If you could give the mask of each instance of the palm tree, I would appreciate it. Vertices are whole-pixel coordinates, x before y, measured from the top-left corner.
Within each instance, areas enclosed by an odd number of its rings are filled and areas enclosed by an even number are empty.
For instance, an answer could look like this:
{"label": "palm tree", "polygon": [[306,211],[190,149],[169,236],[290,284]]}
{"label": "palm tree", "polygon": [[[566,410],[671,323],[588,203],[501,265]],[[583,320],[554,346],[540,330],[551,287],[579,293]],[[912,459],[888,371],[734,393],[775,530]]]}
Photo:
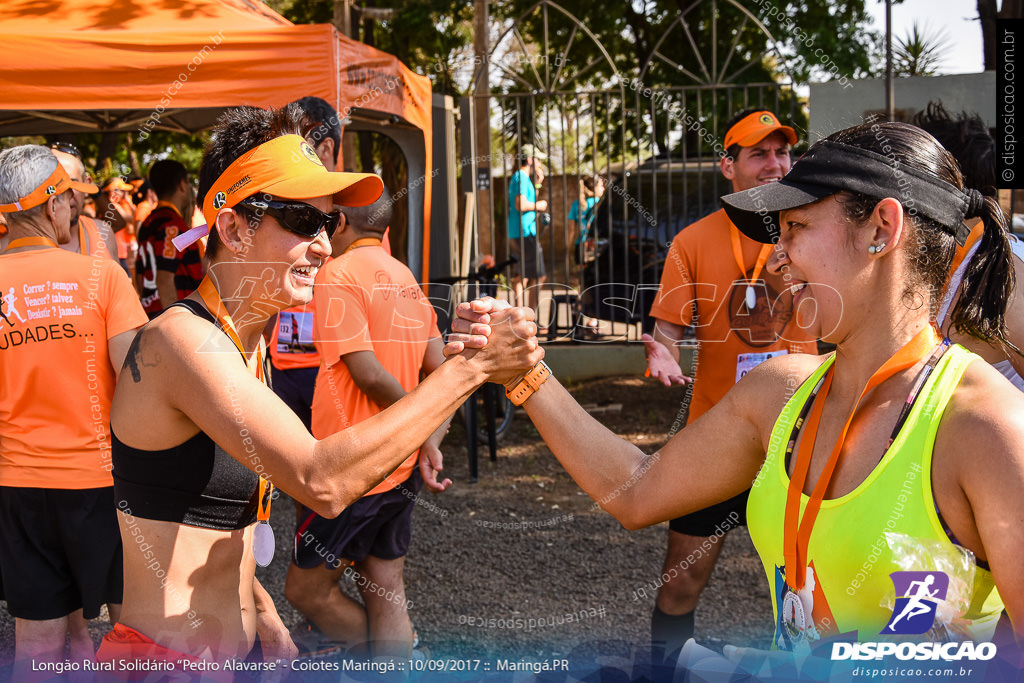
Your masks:
{"label": "palm tree", "polygon": [[945,58],[945,54],[951,45],[948,37],[944,31],[930,32],[915,22],[904,36],[896,39],[896,45],[894,51],[894,73],[898,76],[931,76],[938,75],[941,66]]}

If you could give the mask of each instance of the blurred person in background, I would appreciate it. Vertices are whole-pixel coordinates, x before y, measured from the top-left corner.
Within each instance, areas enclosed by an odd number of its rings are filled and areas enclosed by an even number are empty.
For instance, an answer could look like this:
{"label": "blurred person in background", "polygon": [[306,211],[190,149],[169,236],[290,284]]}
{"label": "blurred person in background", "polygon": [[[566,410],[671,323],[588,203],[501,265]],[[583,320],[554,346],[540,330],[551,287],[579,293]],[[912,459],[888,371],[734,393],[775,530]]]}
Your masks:
{"label": "blurred person in background", "polygon": [[171,240],[191,229],[184,217],[191,216],[196,201],[187,169],[177,161],[166,159],[154,163],[150,170],[149,181],[158,199],[156,207],[151,211],[138,231],[139,249],[135,267],[137,287],[146,313],[152,319],[173,303],[196,291],[205,273],[198,244],[192,243],[179,252]]}

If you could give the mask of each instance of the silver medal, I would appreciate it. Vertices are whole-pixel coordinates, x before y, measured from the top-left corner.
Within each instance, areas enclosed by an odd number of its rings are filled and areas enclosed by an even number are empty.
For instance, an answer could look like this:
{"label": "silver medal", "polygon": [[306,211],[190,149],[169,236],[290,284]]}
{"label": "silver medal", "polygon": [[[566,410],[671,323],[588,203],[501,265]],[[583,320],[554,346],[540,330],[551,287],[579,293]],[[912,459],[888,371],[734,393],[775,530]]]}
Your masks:
{"label": "silver medal", "polygon": [[746,306],[749,311],[753,311],[756,305],[757,298],[755,289],[751,285],[747,285],[746,290],[745,296],[745,300]]}
{"label": "silver medal", "polygon": [[253,542],[252,549],[255,562],[262,567],[267,567],[271,562],[274,555],[276,543],[274,533],[268,521],[262,521],[257,524],[253,534]]}

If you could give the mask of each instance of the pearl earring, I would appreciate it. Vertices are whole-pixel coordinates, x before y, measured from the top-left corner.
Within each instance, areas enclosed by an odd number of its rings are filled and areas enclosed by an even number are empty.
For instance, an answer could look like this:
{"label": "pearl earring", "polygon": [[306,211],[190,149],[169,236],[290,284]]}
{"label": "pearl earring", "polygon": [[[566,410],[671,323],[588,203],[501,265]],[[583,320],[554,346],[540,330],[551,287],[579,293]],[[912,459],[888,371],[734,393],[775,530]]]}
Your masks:
{"label": "pearl earring", "polygon": [[885,247],[887,243],[883,242],[878,245],[870,245],[868,248],[868,252],[871,254],[877,254],[881,252]]}

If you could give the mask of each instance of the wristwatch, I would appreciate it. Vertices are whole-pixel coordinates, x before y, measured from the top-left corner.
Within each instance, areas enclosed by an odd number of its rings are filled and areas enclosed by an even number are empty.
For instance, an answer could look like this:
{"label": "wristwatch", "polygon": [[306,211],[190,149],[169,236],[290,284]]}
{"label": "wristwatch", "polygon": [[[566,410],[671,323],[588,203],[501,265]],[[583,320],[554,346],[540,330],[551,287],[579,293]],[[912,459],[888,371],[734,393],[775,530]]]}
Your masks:
{"label": "wristwatch", "polygon": [[506,390],[506,394],[515,406],[521,406],[552,374],[549,368],[544,361],[539,361],[523,378],[511,391]]}

